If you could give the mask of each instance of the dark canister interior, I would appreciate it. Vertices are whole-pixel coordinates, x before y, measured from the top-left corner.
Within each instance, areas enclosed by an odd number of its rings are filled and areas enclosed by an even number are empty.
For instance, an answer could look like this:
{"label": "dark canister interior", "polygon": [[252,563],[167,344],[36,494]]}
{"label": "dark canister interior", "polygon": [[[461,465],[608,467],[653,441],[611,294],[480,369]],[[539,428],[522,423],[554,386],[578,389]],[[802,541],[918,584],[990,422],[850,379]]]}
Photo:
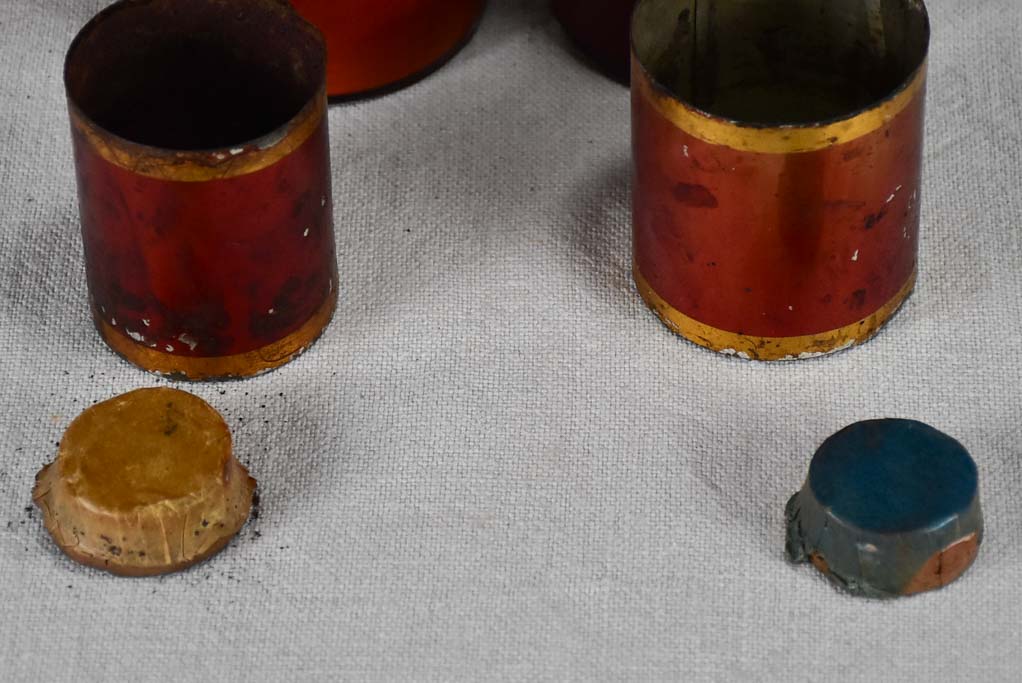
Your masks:
{"label": "dark canister interior", "polygon": [[847,117],[891,95],[907,82],[925,61],[929,39],[929,21],[922,0],[641,0],[634,16],[632,35],[634,54],[653,80],[683,101],[703,111],[722,118],[765,125],[802,124]]}
{"label": "dark canister interior", "polygon": [[106,9],[82,30],[68,52],[64,77],[70,101],[88,118],[103,129],[129,141],[166,149],[195,150],[222,148],[258,139],[287,124],[320,91],[325,79],[325,50],[320,33],[280,0],[125,0]]}
{"label": "dark canister interior", "polygon": [[630,51],[629,28],[635,0],[551,0],[552,11],[574,43],[594,65],[611,77],[627,85],[629,80]]}

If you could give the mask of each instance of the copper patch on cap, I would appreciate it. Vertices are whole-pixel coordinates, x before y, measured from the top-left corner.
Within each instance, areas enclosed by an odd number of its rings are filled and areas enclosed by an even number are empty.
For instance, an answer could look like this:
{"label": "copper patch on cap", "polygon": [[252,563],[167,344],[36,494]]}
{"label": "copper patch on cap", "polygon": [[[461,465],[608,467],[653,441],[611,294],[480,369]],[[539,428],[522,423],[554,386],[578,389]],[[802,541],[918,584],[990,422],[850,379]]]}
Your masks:
{"label": "copper patch on cap", "polygon": [[951,583],[961,576],[973,563],[978,553],[979,545],[977,534],[973,533],[944,549],[930,558],[904,589],[904,595],[911,595],[941,588]]}

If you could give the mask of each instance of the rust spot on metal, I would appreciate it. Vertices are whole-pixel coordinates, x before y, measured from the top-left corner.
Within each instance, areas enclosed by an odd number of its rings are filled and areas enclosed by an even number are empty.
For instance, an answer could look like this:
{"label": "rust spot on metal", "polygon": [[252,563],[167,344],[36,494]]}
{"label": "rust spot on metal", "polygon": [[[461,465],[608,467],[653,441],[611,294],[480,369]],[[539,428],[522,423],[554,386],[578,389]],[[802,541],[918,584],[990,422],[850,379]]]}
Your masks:
{"label": "rust spot on metal", "polygon": [[673,193],[674,199],[680,203],[695,208],[717,208],[719,205],[718,201],[714,194],[703,185],[684,183],[679,183],[674,186]]}
{"label": "rust spot on metal", "polygon": [[871,230],[887,216],[887,209],[885,208],[878,212],[867,216],[864,221],[864,226],[866,230]]}
{"label": "rust spot on metal", "polygon": [[828,564],[824,557],[818,553],[813,553],[808,557],[815,568],[825,575],[830,576],[830,569]]}

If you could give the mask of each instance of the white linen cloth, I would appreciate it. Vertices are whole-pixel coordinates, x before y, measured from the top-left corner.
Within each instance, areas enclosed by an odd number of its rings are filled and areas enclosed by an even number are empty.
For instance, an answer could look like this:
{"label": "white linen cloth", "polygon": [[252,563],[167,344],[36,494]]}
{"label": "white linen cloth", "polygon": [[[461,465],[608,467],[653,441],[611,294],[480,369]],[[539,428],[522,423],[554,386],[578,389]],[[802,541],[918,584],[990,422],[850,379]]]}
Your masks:
{"label": "white linen cloth", "polygon": [[[868,346],[822,360],[768,366],[714,355],[676,338],[643,306],[630,281],[629,100],[626,90],[593,72],[574,55],[543,0],[493,0],[472,43],[436,75],[398,94],[329,110],[342,296],[334,323],[313,350],[285,369],[244,383],[185,385],[226,414],[239,454],[261,483],[261,513],[223,553],[191,571],[158,579],[122,579],[76,565],[60,554],[29,506],[33,479],[71,419],[92,402],[160,381],[129,366],[104,348],[89,322],[61,66],[64,50],[101,0],[0,0],[0,664],[4,681],[163,680],[1018,680],[1022,673],[1022,371],[1022,193],[1022,2],[930,0],[933,22],[919,287],[899,316]],[[809,566],[791,567],[783,557],[785,501],[799,486],[821,440],[852,421],[883,416],[921,418],[961,440],[978,460],[988,532],[977,563],[959,582],[941,592],[886,603],[853,598],[835,590]]]}

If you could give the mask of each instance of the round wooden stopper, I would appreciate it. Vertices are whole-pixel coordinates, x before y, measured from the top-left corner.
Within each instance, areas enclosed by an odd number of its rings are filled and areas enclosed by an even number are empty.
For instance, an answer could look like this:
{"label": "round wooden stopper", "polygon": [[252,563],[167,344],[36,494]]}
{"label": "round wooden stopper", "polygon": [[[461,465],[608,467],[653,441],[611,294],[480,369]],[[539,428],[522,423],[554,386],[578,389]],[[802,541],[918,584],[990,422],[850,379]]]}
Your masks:
{"label": "round wooden stopper", "polygon": [[222,418],[208,403],[184,391],[167,388],[137,390],[91,407],[72,422],[60,444],[57,460],[40,470],[32,497],[42,511],[45,526],[61,549],[75,561],[122,575],[139,576],[162,574],[180,570],[216,554],[242,528],[250,513],[256,482],[232,455],[230,431]]}
{"label": "round wooden stopper", "polygon": [[805,486],[787,504],[787,553],[792,562],[809,561],[837,583],[855,593],[873,597],[908,595],[943,587],[961,576],[976,558],[983,533],[976,464],[958,441],[921,422],[888,418],[853,424],[828,439],[814,455]]}

